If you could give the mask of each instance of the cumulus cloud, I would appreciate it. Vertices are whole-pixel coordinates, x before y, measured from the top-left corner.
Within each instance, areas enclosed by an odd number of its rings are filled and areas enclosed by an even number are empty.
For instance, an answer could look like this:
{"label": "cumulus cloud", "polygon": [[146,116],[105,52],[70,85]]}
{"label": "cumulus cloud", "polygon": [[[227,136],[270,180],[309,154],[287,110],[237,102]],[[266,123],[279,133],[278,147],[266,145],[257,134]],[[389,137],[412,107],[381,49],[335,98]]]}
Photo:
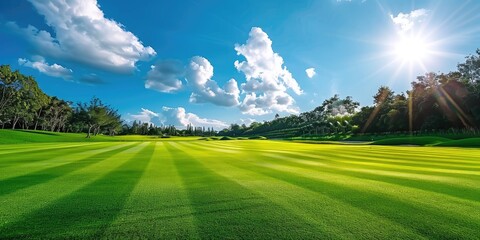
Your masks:
{"label": "cumulus cloud", "polygon": [[161,115],[161,121],[163,125],[171,125],[175,126],[179,128],[184,128],[190,124],[196,127],[204,127],[208,128],[209,127],[218,130],[228,127],[228,124],[222,121],[217,120],[213,119],[202,118],[197,115],[193,113],[187,113],[183,107],[172,108],[168,107],[163,107]]}
{"label": "cumulus cloud", "polygon": [[272,48],[272,42],[267,34],[261,28],[255,27],[250,30],[248,41],[242,45],[236,44],[235,48],[237,55],[241,55],[245,57],[246,61],[235,61],[234,64],[237,70],[245,74],[246,82],[241,85],[242,90],[247,94],[240,106],[243,113],[253,115],[261,115],[269,113],[273,111],[282,111],[292,113],[297,113],[298,109],[294,106],[294,99],[286,92],[289,88],[297,95],[303,94],[302,90],[292,75],[284,65],[284,60],[279,54],[274,52]]}
{"label": "cumulus cloud", "polygon": [[184,68],[181,62],[174,60],[165,60],[161,61],[154,65],[152,65],[150,70],[147,74],[147,79],[145,82],[145,88],[155,90],[161,92],[166,92],[168,93],[180,90],[183,84],[181,78],[184,74]]}
{"label": "cumulus cloud", "polygon": [[141,109],[142,111],[137,114],[128,114],[128,120],[133,122],[134,120],[139,121],[143,123],[153,124],[154,125],[158,125],[159,121],[160,114],[158,113],[156,113],[148,109],[142,108]]}
{"label": "cumulus cloud", "polygon": [[418,9],[414,10],[409,13],[404,13],[400,12],[397,16],[390,14],[390,17],[394,24],[398,27],[400,32],[403,33],[410,31],[416,25],[422,22],[424,18],[428,15],[429,11],[425,9],[421,8],[423,9]]}
{"label": "cumulus cloud", "polygon": [[40,72],[49,76],[62,78],[66,80],[71,80],[72,78],[72,70],[55,63],[51,65],[48,64],[43,58],[39,57],[35,57],[35,58],[36,59],[31,61],[24,58],[19,58],[18,60],[18,64],[23,66],[32,68],[37,70]]}
{"label": "cumulus cloud", "polygon": [[124,26],[114,20],[105,18],[103,11],[100,8],[96,0],[73,0],[69,1],[59,0],[29,0],[38,12],[45,17],[46,22],[54,31],[54,35],[47,31],[38,29],[32,26],[25,28],[20,27],[15,23],[11,22],[7,24],[18,32],[24,35],[33,47],[37,54],[47,57],[51,57],[59,60],[66,60],[76,62],[88,66],[112,72],[121,73],[131,73],[135,68],[136,61],[147,60],[156,55],[156,53],[152,47],[144,46],[137,36],[126,30]]}
{"label": "cumulus cloud", "polygon": [[190,102],[195,103],[210,103],[221,106],[235,106],[239,104],[239,96],[240,92],[236,80],[232,78],[221,89],[218,85],[216,81],[212,80],[213,74],[213,67],[207,59],[199,56],[194,56],[191,60],[186,70],[186,78],[193,89],[193,91],[190,97]]}
{"label": "cumulus cloud", "polygon": [[183,107],[179,107],[173,108],[164,106],[159,113],[148,109],[142,108],[140,112],[136,114],[128,114],[127,121],[132,122],[135,120],[144,123],[152,124],[158,126],[174,126],[179,129],[185,129],[189,124],[195,127],[199,127],[212,128],[218,130],[220,130],[229,126],[228,124],[222,121],[213,119],[203,118],[193,113],[186,112],[186,111]]}
{"label": "cumulus cloud", "polygon": [[312,78],[316,75],[315,68],[308,68],[305,70],[307,77],[311,79]]}

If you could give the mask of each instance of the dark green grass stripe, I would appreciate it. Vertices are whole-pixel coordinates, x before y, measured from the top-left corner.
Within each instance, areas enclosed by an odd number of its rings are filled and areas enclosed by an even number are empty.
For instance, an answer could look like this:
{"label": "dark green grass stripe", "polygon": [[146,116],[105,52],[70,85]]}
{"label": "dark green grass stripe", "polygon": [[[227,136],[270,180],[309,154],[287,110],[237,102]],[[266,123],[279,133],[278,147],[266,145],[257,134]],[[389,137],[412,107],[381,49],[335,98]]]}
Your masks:
{"label": "dark green grass stripe", "polygon": [[[240,154],[220,156],[212,153],[208,160],[210,167],[220,174],[233,179],[243,185],[246,185],[249,189],[256,190],[261,194],[273,201],[278,202],[294,214],[298,215],[307,220],[311,221],[325,229],[325,230],[334,234],[332,238],[337,239],[343,238],[352,239],[417,239],[421,237],[410,229],[389,220],[367,212],[345,203],[337,201],[333,199],[308,189],[302,188],[257,172],[254,168],[238,168],[235,164],[242,163],[245,159],[255,162],[260,161],[261,155],[251,155],[250,152],[246,154]],[[210,148],[201,147],[193,143],[182,143],[190,148],[200,152],[210,152]],[[363,224],[363,222],[368,222],[368,224]],[[252,163],[246,163],[248,166]],[[260,181],[264,183],[257,183]]]}
{"label": "dark green grass stripe", "polygon": [[153,158],[145,170],[145,172],[135,188],[132,192],[122,211],[118,216],[113,224],[111,224],[103,237],[109,239],[198,239],[193,212],[189,200],[173,162],[175,157],[170,154],[166,149],[163,142],[157,142]]}
{"label": "dark green grass stripe", "polygon": [[371,157],[367,155],[361,156],[354,153],[353,154],[339,153],[326,152],[318,153],[318,155],[326,157],[336,158],[340,162],[344,161],[348,159],[348,164],[355,164],[364,165],[364,166],[397,168],[401,170],[415,170],[433,172],[438,172],[450,174],[452,173],[456,175],[469,175],[469,179],[471,175],[480,177],[480,167],[466,166],[461,167],[445,166],[439,166],[425,161],[419,157],[417,162],[411,161],[407,161],[390,156],[384,154],[383,158],[379,157]]}
{"label": "dark green grass stripe", "polygon": [[[473,189],[465,186],[451,185],[437,182],[426,179],[413,179],[405,177],[383,175],[374,171],[364,172],[365,168],[354,169],[347,165],[341,166],[334,166],[326,165],[317,167],[313,167],[309,164],[304,164],[293,158],[277,157],[269,155],[264,155],[265,157],[261,160],[285,166],[291,166],[317,171],[321,174],[322,172],[359,178],[366,179],[398,185],[439,193],[462,199],[474,201],[480,201],[480,188]],[[312,161],[313,164],[316,161]]]}
{"label": "dark green grass stripe", "polygon": [[[373,155],[378,156],[395,156],[405,158],[419,158],[425,159],[425,161],[441,162],[442,161],[449,163],[453,163],[480,164],[480,161],[475,156],[480,154],[478,151],[475,151],[462,149],[462,151],[452,151],[452,149],[446,148],[435,147],[429,148],[424,147],[420,148],[422,150],[415,150],[415,147],[405,148],[407,147],[398,147],[398,151],[393,151],[390,149],[384,149],[380,147],[372,146],[371,148],[365,147],[359,147],[353,152],[358,153],[364,153]],[[442,149],[441,154],[438,154],[438,150]],[[466,155],[465,151],[468,151]]]}
{"label": "dark green grass stripe", "polygon": [[337,154],[324,152],[320,153],[309,153],[289,152],[281,150],[277,151],[273,150],[268,152],[278,153],[287,156],[327,163],[342,166],[347,166],[375,170],[389,171],[403,173],[407,173],[437,176],[442,177],[451,177],[460,179],[466,179],[471,180],[480,179],[480,175],[475,171],[454,170],[446,169],[438,169],[426,167],[412,167],[389,164],[388,163],[382,164],[372,164],[368,163],[368,160],[362,161],[360,157],[346,155],[342,157],[337,156]]}
{"label": "dark green grass stripe", "polygon": [[176,167],[183,181],[193,207],[200,237],[204,239],[252,239],[260,237],[265,238],[294,238],[300,236],[304,238],[313,238],[327,235],[315,225],[295,216],[256,193],[208,169],[200,163],[201,159],[197,159],[183,151],[174,143],[169,143],[166,147],[176,157],[175,162]]}
{"label": "dark green grass stripe", "polygon": [[[0,150],[0,154],[1,159],[8,159],[13,156],[30,155],[52,151],[60,150],[62,149],[80,147],[84,146],[88,146],[90,144],[78,143],[71,143],[67,144],[63,143],[58,143],[56,144],[52,144],[46,145],[42,144],[38,145],[29,144],[26,146],[31,146],[30,148],[26,147],[21,148],[16,151],[7,151],[1,152],[4,149]],[[100,144],[98,143],[91,143],[94,144]],[[0,146],[1,148],[1,143]]]}
{"label": "dark green grass stripe", "polygon": [[23,153],[16,153],[6,154],[0,157],[0,166],[7,166],[11,164],[20,164],[34,162],[42,160],[47,160],[53,158],[52,156],[66,155],[95,148],[98,144],[92,145],[88,144],[76,145],[68,145],[66,146],[61,143],[61,147],[50,148],[42,149],[35,149],[35,150]]}
{"label": "dark green grass stripe", "polygon": [[253,170],[265,175],[314,191],[349,204],[353,206],[391,220],[414,230],[424,236],[430,238],[444,239],[447,238],[454,239],[473,238],[478,235],[478,229],[480,229],[480,223],[470,221],[459,216],[453,216],[439,211],[423,208],[411,203],[407,203],[385,195],[342,185],[336,184],[318,179],[313,179],[289,172],[276,170],[265,166],[255,165],[245,165],[238,162],[230,162],[241,168]]}
{"label": "dark green grass stripe", "polygon": [[[453,157],[449,157],[444,154],[432,155],[434,154],[424,155],[420,154],[416,155],[398,154],[390,152],[391,153],[379,153],[374,150],[369,151],[352,151],[351,154],[352,155],[360,157],[365,157],[379,159],[383,159],[387,157],[389,159],[400,160],[406,163],[409,162],[413,164],[429,164],[433,165],[449,167],[453,168],[457,167],[462,168],[473,168],[480,169],[480,161],[475,162],[473,161],[465,161],[465,157],[460,162]],[[472,158],[475,156],[471,156]]]}
{"label": "dark green grass stripe", "polygon": [[126,200],[142,175],[145,168],[151,159],[155,147],[154,143],[150,143],[147,147],[145,147],[124,163],[106,175],[74,192],[27,216],[22,220],[13,223],[6,226],[0,230],[0,238],[8,239],[31,238],[37,237],[44,238],[86,238],[97,239],[102,236],[104,231],[115,218],[122,209]]}
{"label": "dark green grass stripe", "polygon": [[[28,174],[6,179],[0,181],[0,196],[6,195],[6,194],[49,181],[50,180],[54,179],[91,165],[106,159],[112,155],[133,147],[141,143],[138,143],[134,145],[129,145],[114,149],[81,159],[76,161],[61,165],[49,168],[34,172]],[[68,159],[68,156],[64,158]]]}
{"label": "dark green grass stripe", "polygon": [[[301,159],[315,159],[315,161],[327,162],[331,164],[342,166],[355,166],[362,168],[376,170],[388,170],[398,172],[419,174],[451,177],[469,179],[480,179],[480,171],[475,171],[476,168],[468,167],[461,169],[446,168],[444,167],[441,168],[432,166],[426,163],[410,164],[395,164],[389,155],[384,155],[385,160],[368,158],[368,156],[362,157],[356,156],[355,151],[352,155],[337,153],[339,152],[325,151],[321,149],[317,152],[312,150],[308,151],[291,152],[283,150],[273,150],[257,148],[258,149],[249,148],[242,151],[259,152],[273,152],[288,156],[295,157]],[[223,148],[216,148],[211,150],[219,151]],[[227,150],[231,150],[231,148],[226,148]],[[206,146],[205,144],[201,144],[199,145]],[[373,162],[373,164],[369,164],[369,162]],[[350,162],[344,162],[346,161],[352,161]]]}

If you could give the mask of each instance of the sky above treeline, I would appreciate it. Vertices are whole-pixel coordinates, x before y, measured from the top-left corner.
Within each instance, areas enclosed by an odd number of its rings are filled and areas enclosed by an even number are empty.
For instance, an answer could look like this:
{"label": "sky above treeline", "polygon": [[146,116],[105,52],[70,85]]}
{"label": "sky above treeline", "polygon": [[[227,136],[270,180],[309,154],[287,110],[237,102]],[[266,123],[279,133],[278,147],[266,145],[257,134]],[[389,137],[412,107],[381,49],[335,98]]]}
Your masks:
{"label": "sky above treeline", "polygon": [[46,94],[75,102],[88,100],[95,96],[117,109],[127,121],[135,120],[181,127],[190,124],[221,129],[232,123],[249,124],[253,121],[271,120],[276,113],[285,116],[311,110],[336,93],[342,97],[351,96],[363,106],[372,104],[372,97],[381,85],[388,86],[398,93],[406,91],[416,76],[429,72],[447,72],[455,70],[457,64],[480,47],[480,1],[400,1],[346,0],[304,1],[248,0],[244,1],[216,0],[195,1],[185,0],[169,1],[37,0],[3,0],[0,10],[0,64],[7,64],[25,74],[34,76]]}

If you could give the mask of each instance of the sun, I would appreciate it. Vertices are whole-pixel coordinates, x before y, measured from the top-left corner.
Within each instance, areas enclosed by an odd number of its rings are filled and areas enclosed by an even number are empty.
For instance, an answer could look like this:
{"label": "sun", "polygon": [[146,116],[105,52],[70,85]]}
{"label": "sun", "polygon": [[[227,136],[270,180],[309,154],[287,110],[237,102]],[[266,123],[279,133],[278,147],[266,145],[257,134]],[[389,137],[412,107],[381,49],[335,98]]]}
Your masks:
{"label": "sun", "polygon": [[429,54],[428,45],[425,40],[419,37],[411,36],[401,36],[395,44],[394,47],[394,53],[397,58],[401,61],[405,63],[421,63],[427,60]]}

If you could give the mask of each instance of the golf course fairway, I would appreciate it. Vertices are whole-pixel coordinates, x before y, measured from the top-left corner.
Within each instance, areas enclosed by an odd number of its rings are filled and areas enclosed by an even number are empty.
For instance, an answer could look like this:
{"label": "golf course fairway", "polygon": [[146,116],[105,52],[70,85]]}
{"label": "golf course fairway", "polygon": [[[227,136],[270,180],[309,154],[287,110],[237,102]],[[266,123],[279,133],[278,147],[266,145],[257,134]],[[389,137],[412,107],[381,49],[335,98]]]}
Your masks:
{"label": "golf course fairway", "polygon": [[480,149],[469,148],[318,144],[308,144],[266,140],[192,141],[163,140],[153,141],[34,143],[0,145],[0,239],[47,238],[101,239],[132,238],[273,239],[480,239]]}

